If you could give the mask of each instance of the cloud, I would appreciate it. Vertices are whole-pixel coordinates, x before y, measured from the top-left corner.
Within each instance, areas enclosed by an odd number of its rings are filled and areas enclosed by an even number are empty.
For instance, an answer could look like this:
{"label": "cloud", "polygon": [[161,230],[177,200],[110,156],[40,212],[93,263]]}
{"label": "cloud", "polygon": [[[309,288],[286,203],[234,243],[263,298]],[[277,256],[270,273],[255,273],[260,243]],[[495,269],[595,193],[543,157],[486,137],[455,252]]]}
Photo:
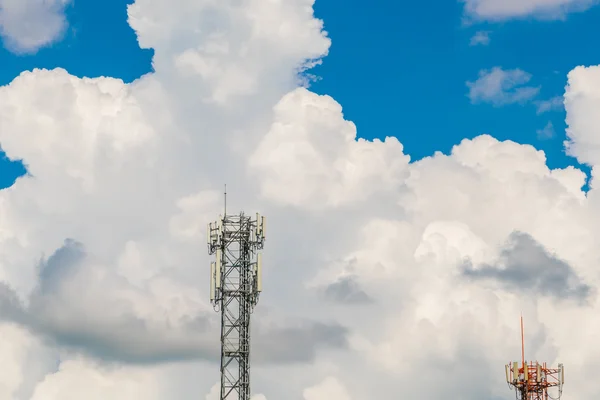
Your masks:
{"label": "cloud", "polygon": [[308,324],[303,323],[297,326],[281,327],[276,329],[272,329],[268,332],[260,333],[256,338],[255,354],[253,358],[257,363],[264,362],[289,363],[305,362],[309,363],[313,361],[321,349],[342,349],[347,348],[347,329],[339,325],[330,323]]}
{"label": "cloud", "polygon": [[260,177],[261,195],[281,204],[304,205],[317,209],[348,205],[366,200],[399,185],[406,175],[409,158],[403,154],[403,147],[396,138],[388,137],[383,141],[377,140],[371,142],[356,138],[356,126],[351,122],[344,120],[341,106],[329,96],[319,96],[301,87],[285,95],[274,109],[274,122],[249,159],[249,165],[253,174]]}
{"label": "cloud", "polygon": [[[0,398],[6,399],[13,398],[19,398],[30,399],[34,388],[38,382],[55,369],[56,363],[56,356],[55,352],[47,348],[26,330],[14,324],[1,321],[0,326],[0,334],[3,339],[0,345],[0,355],[7,364],[3,367],[4,372],[0,378]],[[0,316],[4,310],[0,304]]]}
{"label": "cloud", "polygon": [[481,45],[485,45],[483,46],[489,45],[490,41],[490,32],[488,31],[479,31],[474,34],[474,35],[470,40],[470,45],[472,46]]}
{"label": "cloud", "polygon": [[336,400],[351,400],[352,398],[345,387],[334,377],[326,377],[323,381],[316,385],[305,389],[303,393],[305,400],[323,400],[327,399]]}
{"label": "cloud", "polygon": [[475,267],[467,267],[465,271],[466,276],[476,279],[491,279],[499,281],[514,290],[525,291],[565,299],[571,298],[582,301],[587,300],[593,290],[590,286],[582,282],[570,265],[552,255],[529,235],[518,232],[514,232],[509,238],[509,243],[502,251],[496,265],[483,265]]}
{"label": "cloud", "polygon": [[328,285],[322,289],[322,294],[327,300],[344,304],[359,304],[370,303],[372,300],[360,287],[357,281],[356,277],[350,276],[340,278],[336,281]]}
{"label": "cloud", "polygon": [[524,103],[535,97],[539,93],[540,87],[525,86],[531,79],[531,75],[528,73],[519,69],[505,70],[499,67],[495,67],[490,70],[483,70],[479,72],[478,80],[466,82],[469,89],[468,96],[472,103],[488,102],[496,106],[500,106],[515,103]]}
{"label": "cloud", "polygon": [[567,13],[584,11],[597,4],[598,0],[461,0],[465,5],[465,14],[471,18],[478,20],[487,20],[498,21],[516,18],[523,18],[531,16],[543,19],[561,19],[565,17]]}
{"label": "cloud", "polygon": [[564,101],[563,96],[556,96],[549,99],[540,101],[536,101],[537,111],[537,115],[547,112],[551,111],[560,110],[564,108]]}
{"label": "cloud", "polygon": [[554,137],[555,133],[554,125],[553,125],[551,121],[548,121],[544,128],[540,129],[539,128],[536,132],[539,139],[544,140]]}
{"label": "cloud", "polygon": [[155,372],[136,368],[101,368],[84,360],[76,359],[62,362],[59,370],[48,374],[42,382],[38,385],[30,398],[31,400],[56,399],[75,400],[83,397],[93,400],[100,400],[104,398],[109,398],[119,400],[125,400],[134,396],[142,396],[146,399],[159,400],[165,395],[164,390]]}
{"label": "cloud", "polygon": [[[149,400],[206,398],[218,380],[219,317],[208,301],[209,258],[205,246],[205,224],[222,212],[222,186],[227,182],[229,211],[259,212],[269,218],[264,259],[264,291],[252,318],[252,389],[267,399],[333,398],[359,400],[388,396],[401,386],[406,397],[426,400],[499,398],[508,394],[500,370],[507,361],[520,355],[518,315],[523,312],[526,322],[527,356],[552,363],[564,362],[579,381],[565,388],[573,398],[595,398],[599,393],[590,373],[600,357],[591,340],[600,333],[597,297],[588,295],[584,306],[575,301],[557,301],[557,296],[577,296],[585,286],[597,288],[598,197],[593,174],[589,192],[581,191],[587,176],[575,167],[550,169],[544,153],[531,146],[482,135],[459,142],[450,151],[411,161],[399,139],[363,140],[335,98],[311,92],[301,74],[327,54],[330,44],[322,22],[313,16],[312,1],[194,1],[138,0],[127,9],[141,46],[155,48],[154,71],[129,84],[113,78],[79,79],[61,69],[26,71],[0,91],[0,142],[10,159],[23,159],[31,173],[0,193],[0,335],[11,340],[0,344],[0,357],[11,362],[0,380],[0,397],[28,400],[145,398]],[[598,68],[579,68],[571,72],[565,97],[570,153],[594,166],[600,165],[595,153]],[[329,286],[332,299],[347,299],[347,294],[364,292],[373,300],[358,307],[323,300]],[[510,280],[498,270],[526,258],[525,282]],[[475,267],[489,266],[488,280],[464,278],[465,259]],[[527,84],[521,76],[509,90],[500,83],[501,99],[514,99],[517,89]],[[522,241],[501,251],[515,230],[536,239],[534,243]],[[545,295],[532,296],[518,285],[525,285]]]}
{"label": "cloud", "polygon": [[[195,360],[216,360],[220,353],[218,338],[219,324],[217,315],[209,310],[196,307],[179,316],[171,312],[166,319],[156,315],[140,316],[139,307],[144,301],[151,302],[157,299],[148,297],[119,277],[108,273],[102,280],[93,277],[108,271],[90,262],[82,244],[68,239],[63,246],[39,265],[39,284],[28,300],[28,308],[24,307],[16,294],[4,284],[0,284],[0,316],[6,320],[18,323],[45,338],[58,344],[104,360],[131,363],[154,364],[164,362]],[[346,346],[346,329],[337,325],[304,321],[302,325],[290,326],[264,327],[258,320],[259,334],[255,336],[255,343],[260,355],[254,360],[259,363],[285,363],[312,362],[319,347],[342,348]],[[94,282],[94,288],[86,287],[86,282]],[[102,310],[107,307],[111,312],[107,313]]]}
{"label": "cloud", "polygon": [[594,111],[600,104],[600,98],[597,93],[600,88],[600,66],[592,67],[577,67],[569,73],[565,96],[565,106],[567,113],[566,119],[568,126],[566,131],[568,139],[565,143],[567,154],[574,156],[579,162],[594,166],[600,164],[600,135],[598,135],[598,129],[600,118]]}
{"label": "cloud", "polygon": [[27,53],[35,53],[38,49],[51,45],[62,37],[68,25],[64,10],[72,2],[69,0],[0,0],[0,35],[8,49],[18,54]]}

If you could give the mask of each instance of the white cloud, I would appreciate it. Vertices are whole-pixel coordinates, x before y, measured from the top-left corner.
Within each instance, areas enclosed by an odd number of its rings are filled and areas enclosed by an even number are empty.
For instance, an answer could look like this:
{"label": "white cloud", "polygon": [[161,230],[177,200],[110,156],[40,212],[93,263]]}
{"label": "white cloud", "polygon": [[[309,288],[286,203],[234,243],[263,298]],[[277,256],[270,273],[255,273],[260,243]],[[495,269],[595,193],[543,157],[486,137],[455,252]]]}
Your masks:
{"label": "white cloud", "polygon": [[4,41],[5,46],[10,50],[17,53],[34,53],[39,49],[53,43],[62,37],[67,26],[67,22],[64,12],[65,8],[73,0],[0,0],[0,35]]}
{"label": "white cloud", "polygon": [[524,103],[535,97],[539,93],[540,87],[526,86],[531,80],[531,75],[523,70],[517,69],[505,70],[500,67],[495,67],[490,70],[480,70],[478,80],[466,82],[469,89],[468,95],[472,103],[487,102],[499,106],[515,103]]}
{"label": "white cloud", "polygon": [[[15,324],[0,322],[0,335],[3,339],[0,344],[0,356],[4,361],[3,372],[0,377],[0,398],[5,399],[29,399],[37,383],[49,373],[53,372],[56,363],[55,358],[55,352],[47,348],[29,332]],[[0,304],[0,315],[5,314],[1,303]]]}
{"label": "white cloud", "polygon": [[346,388],[334,377],[328,377],[320,383],[312,387],[310,387],[304,390],[304,400],[351,400],[351,397]]}
{"label": "white cloud", "polygon": [[583,11],[597,4],[598,0],[461,0],[465,5],[465,11],[466,15],[472,18],[480,20],[504,20],[514,18],[521,18],[532,16],[547,19],[560,19],[565,17],[565,15],[572,12]]}
{"label": "white cloud", "polygon": [[600,117],[596,111],[600,105],[600,66],[588,67],[578,67],[569,73],[565,96],[565,107],[567,111],[567,136],[569,140],[565,142],[569,154],[575,156],[579,162],[594,166],[600,165]]}
{"label": "white cloud", "polygon": [[536,102],[537,110],[538,115],[546,112],[560,110],[564,108],[564,100],[563,96],[556,96],[549,99]]}
{"label": "white cloud", "polygon": [[[0,345],[0,356],[12,362],[0,379],[0,397],[15,400],[101,399],[143,398],[152,400],[214,398],[217,379],[218,316],[208,304],[208,257],[204,245],[204,224],[221,212],[221,187],[228,183],[229,210],[259,211],[270,218],[265,256],[264,293],[253,317],[252,389],[257,399],[362,400],[388,396],[402,386],[406,397],[427,400],[508,397],[501,365],[520,354],[518,314],[525,313],[528,358],[564,363],[573,375],[564,391],[574,398],[594,398],[600,394],[591,375],[600,355],[592,340],[600,331],[597,315],[598,199],[595,186],[587,196],[581,191],[586,175],[574,168],[549,170],[544,154],[531,146],[480,136],[457,144],[449,155],[440,153],[412,163],[396,138],[377,141],[356,140],[356,129],[334,99],[299,88],[298,70],[327,53],[330,43],[312,12],[312,1],[194,1],[138,0],[128,11],[142,46],[156,47],[155,71],[130,84],[111,78],[79,79],[62,70],[26,72],[0,91],[0,142],[10,158],[23,158],[31,174],[0,193],[0,336],[11,338]],[[595,118],[600,89],[598,67],[572,71],[565,97],[572,154],[595,166],[600,165]],[[519,74],[508,88],[499,83],[501,100],[514,99],[516,90],[528,82]],[[482,90],[479,97],[495,100],[497,90]],[[349,289],[368,301],[349,300]]]}
{"label": "white cloud", "polygon": [[55,373],[47,375],[38,385],[30,400],[60,399],[75,400],[84,397],[91,400],[99,400],[109,398],[117,400],[122,400],[140,397],[152,400],[162,399],[164,395],[161,391],[161,383],[157,378],[157,374],[150,370],[142,370],[138,368],[124,367],[102,367],[90,362],[75,359],[62,362],[59,369]]}
{"label": "white cloud", "polygon": [[274,122],[250,158],[249,165],[260,179],[262,195],[282,203],[307,206],[313,208],[333,207],[367,200],[371,196],[387,192],[400,185],[406,176],[409,158],[402,153],[403,148],[396,138],[389,137],[383,142],[378,140],[371,142],[362,139],[356,140],[356,129],[353,123],[343,120],[342,107],[329,96],[319,96],[303,88],[299,88],[283,97],[274,109]]}
{"label": "white cloud", "polygon": [[537,135],[539,139],[549,139],[553,137],[554,137],[555,133],[554,125],[551,121],[547,121],[549,122],[543,128],[536,131]]}
{"label": "white cloud", "polygon": [[470,40],[470,45],[472,46],[481,45],[485,45],[483,46],[489,45],[490,41],[490,32],[488,31],[479,31],[474,34],[474,35]]}

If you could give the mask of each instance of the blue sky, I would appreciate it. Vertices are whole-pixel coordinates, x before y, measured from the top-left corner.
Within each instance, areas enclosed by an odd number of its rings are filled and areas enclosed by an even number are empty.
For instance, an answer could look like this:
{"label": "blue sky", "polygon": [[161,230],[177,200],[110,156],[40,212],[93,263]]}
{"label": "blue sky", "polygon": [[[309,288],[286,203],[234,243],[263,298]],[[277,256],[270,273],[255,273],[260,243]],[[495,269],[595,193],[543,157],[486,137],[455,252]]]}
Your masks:
{"label": "blue sky", "polygon": [[[593,38],[600,37],[600,6],[558,20],[520,19],[498,23],[478,23],[469,26],[463,23],[463,4],[456,1],[436,0],[425,2],[394,2],[375,0],[367,4],[356,0],[316,0],[315,13],[325,21],[325,27],[333,41],[330,55],[312,72],[321,78],[311,86],[317,93],[330,95],[343,105],[346,117],[357,124],[359,135],[366,138],[397,136],[413,160],[430,155],[437,150],[447,152],[462,139],[488,133],[499,139],[510,139],[523,143],[529,143],[546,152],[550,168],[578,164],[564,153],[565,114],[562,108],[537,115],[535,101],[547,100],[563,93],[568,73],[575,65],[600,65],[600,56]],[[104,75],[120,78],[128,82],[151,70],[152,51],[139,49],[133,32],[126,22],[126,0],[115,0],[108,2],[77,1],[66,11],[70,27],[62,40],[31,55],[15,55],[4,48],[0,48],[0,85],[7,84],[25,69],[63,67],[76,76],[94,77]],[[468,96],[467,81],[476,81],[480,70],[488,70],[498,66],[506,70],[519,69],[532,75],[527,85],[539,88],[539,95],[527,102],[498,106],[487,103],[473,104]],[[7,187],[25,171],[21,163],[4,160],[0,165],[0,187]],[[471,47],[470,40],[477,31],[489,31],[490,43]],[[539,137],[538,132],[550,122],[554,128],[553,137]]]}

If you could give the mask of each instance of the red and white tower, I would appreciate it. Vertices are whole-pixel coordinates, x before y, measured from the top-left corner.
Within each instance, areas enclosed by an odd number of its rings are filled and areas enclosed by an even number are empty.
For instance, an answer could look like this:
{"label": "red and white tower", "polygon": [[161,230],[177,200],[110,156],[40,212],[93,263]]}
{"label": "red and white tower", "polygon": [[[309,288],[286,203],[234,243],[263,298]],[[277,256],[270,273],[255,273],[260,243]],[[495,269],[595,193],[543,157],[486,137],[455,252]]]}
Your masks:
{"label": "red and white tower", "polygon": [[[522,356],[520,364],[518,361],[512,362],[505,366],[506,376],[506,380],[510,387],[515,389],[518,400],[556,400],[561,398],[563,389],[564,379],[564,369],[563,364],[558,364],[558,368],[549,368],[545,362],[525,362],[523,318],[521,316],[521,342]],[[557,393],[554,397],[549,395],[549,388],[556,388]]]}

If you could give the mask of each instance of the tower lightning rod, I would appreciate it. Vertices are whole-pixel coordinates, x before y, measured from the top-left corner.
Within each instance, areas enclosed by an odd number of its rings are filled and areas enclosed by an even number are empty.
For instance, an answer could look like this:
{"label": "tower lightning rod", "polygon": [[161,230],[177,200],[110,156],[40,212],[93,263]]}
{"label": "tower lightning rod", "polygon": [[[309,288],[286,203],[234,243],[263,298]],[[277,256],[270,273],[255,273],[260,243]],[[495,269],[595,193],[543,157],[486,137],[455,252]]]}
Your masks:
{"label": "tower lightning rod", "polygon": [[522,362],[522,367],[524,368],[525,363],[524,346],[524,331],[523,318],[522,313],[520,318],[521,332],[521,338]]}
{"label": "tower lightning rod", "polygon": [[217,255],[210,266],[210,300],[216,310],[221,313],[221,331],[220,400],[250,400],[250,317],[262,291],[262,254],[265,238],[265,217],[257,213],[255,219],[242,212],[235,215],[227,215],[227,189],[225,184],[224,191],[224,214],[216,221],[208,224],[207,235],[208,253]]}

